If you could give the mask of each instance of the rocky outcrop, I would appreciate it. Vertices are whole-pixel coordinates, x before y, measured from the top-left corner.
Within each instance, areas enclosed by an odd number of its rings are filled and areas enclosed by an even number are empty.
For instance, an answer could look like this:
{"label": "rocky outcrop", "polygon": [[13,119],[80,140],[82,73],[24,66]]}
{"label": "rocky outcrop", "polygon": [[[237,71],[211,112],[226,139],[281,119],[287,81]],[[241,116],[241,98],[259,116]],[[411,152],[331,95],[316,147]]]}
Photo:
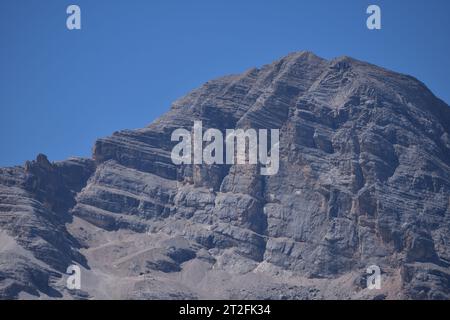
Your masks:
{"label": "rocky outcrop", "polygon": [[[93,160],[79,158],[51,164],[43,155],[22,167],[0,169],[0,228],[38,262],[43,263],[41,274],[62,273],[69,263],[80,263],[89,281],[84,290],[93,298],[268,298],[273,299],[388,298],[450,299],[450,108],[416,79],[347,57],[327,61],[308,52],[294,53],[261,68],[211,81],[175,102],[167,113],[146,128],[117,132],[94,143]],[[280,129],[280,167],[277,175],[261,176],[257,165],[174,165],[169,157],[172,149],[171,133],[178,128],[191,129],[196,120],[202,120],[204,129],[256,128]],[[29,272],[18,267],[16,272],[10,271],[14,264],[0,268],[0,284],[15,283],[2,291],[4,297],[16,297],[21,291],[38,292],[51,296],[41,282],[27,281]],[[383,283],[381,290],[367,290],[363,281],[367,267],[374,264],[381,267]],[[71,295],[59,282],[49,286],[67,298]],[[33,284],[26,289],[22,283]]]}
{"label": "rocky outcrop", "polygon": [[68,265],[72,263],[87,264],[86,259],[78,252],[79,244],[77,240],[69,234],[65,225],[73,219],[67,210],[75,204],[74,197],[85,184],[87,179],[94,171],[95,165],[92,160],[84,159],[72,159],[65,161],[51,164],[44,155],[38,155],[35,161],[27,162],[24,167],[19,167],[0,169],[0,225],[1,239],[0,252],[1,256],[0,263],[0,298],[6,298],[16,297],[21,291],[35,293],[40,292],[49,293],[53,296],[63,296],[55,289],[50,288],[49,278],[54,277],[61,278],[61,273],[65,272]]}

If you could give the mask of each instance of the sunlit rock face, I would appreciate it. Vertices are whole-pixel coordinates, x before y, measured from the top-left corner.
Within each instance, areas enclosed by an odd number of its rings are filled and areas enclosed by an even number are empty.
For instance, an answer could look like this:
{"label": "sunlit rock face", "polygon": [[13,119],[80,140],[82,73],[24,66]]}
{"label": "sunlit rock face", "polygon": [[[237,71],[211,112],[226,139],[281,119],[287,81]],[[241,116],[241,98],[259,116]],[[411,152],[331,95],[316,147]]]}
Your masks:
{"label": "sunlit rock face", "polygon": [[[92,159],[72,159],[51,164],[43,154],[22,166],[0,169],[0,298],[23,298],[202,299],[206,298],[261,299],[373,299],[450,299],[450,108],[416,79],[347,57],[325,60],[306,51],[291,54],[259,69],[210,81],[175,102],[167,113],[144,129],[120,131],[95,143]],[[178,128],[192,129],[194,121],[202,121],[204,128],[230,129],[235,128],[280,129],[280,164],[278,174],[263,177],[256,165],[175,165],[171,158],[171,133]],[[366,286],[366,268],[372,265],[380,266],[382,273],[381,290],[369,290]],[[66,289],[66,269],[71,263],[81,266],[81,289]]]}

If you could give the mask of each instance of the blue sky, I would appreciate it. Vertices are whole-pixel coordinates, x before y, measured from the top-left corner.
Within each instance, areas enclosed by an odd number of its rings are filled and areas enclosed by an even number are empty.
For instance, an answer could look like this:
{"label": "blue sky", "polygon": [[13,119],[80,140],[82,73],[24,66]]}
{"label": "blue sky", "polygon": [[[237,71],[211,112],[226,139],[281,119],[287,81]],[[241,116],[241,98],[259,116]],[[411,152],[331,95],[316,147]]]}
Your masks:
{"label": "blue sky", "polygon": [[[71,156],[90,156],[95,139],[121,129],[143,127],[167,110],[171,102],[210,79],[263,65],[294,51],[309,50],[325,58],[347,55],[414,76],[422,81],[441,99],[450,103],[450,0],[409,0],[381,1],[348,0],[344,1],[324,0],[305,1],[273,0],[256,1],[234,0],[166,0],[162,1],[116,0],[0,0],[0,167],[21,164],[41,153],[47,154],[50,160],[61,160]],[[366,28],[366,9],[369,4],[378,4],[382,11],[382,30],[372,32]],[[80,5],[82,17],[82,30],[70,31],[66,28],[66,7],[71,4]]]}

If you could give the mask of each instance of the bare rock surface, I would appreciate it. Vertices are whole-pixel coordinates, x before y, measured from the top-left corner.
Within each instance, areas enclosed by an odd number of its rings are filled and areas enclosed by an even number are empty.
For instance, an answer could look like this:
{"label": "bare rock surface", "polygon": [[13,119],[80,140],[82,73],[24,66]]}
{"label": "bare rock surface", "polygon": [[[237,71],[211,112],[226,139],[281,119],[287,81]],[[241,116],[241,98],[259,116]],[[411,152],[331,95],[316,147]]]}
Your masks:
{"label": "bare rock surface", "polygon": [[[54,299],[195,299],[218,298],[253,299],[450,299],[450,108],[416,79],[347,57],[325,60],[309,52],[297,52],[257,69],[210,81],[175,102],[167,113],[143,129],[119,131],[94,143],[93,159],[73,159],[51,163],[43,154],[22,166],[0,169],[0,298]],[[195,120],[201,120],[205,129],[257,128],[280,129],[280,170],[275,176],[262,176],[255,165],[173,165],[170,156],[172,148],[171,133],[178,128],[191,129]],[[71,263],[81,266],[82,285],[80,290],[65,289],[66,269]],[[382,289],[369,291],[366,287],[366,267],[377,264],[382,270]]]}

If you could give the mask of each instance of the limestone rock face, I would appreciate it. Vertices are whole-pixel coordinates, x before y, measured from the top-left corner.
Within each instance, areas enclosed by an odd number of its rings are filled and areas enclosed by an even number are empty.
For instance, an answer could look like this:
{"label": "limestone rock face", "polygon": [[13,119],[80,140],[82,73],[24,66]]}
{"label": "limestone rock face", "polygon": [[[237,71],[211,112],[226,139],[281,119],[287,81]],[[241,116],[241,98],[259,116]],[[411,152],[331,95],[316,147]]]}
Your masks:
{"label": "limestone rock face", "polygon": [[[175,102],[167,113],[144,129],[119,131],[94,143],[93,159],[72,159],[51,164],[43,154],[21,167],[0,169],[0,298],[77,298],[172,299],[210,298],[299,299],[346,299],[387,298],[450,299],[450,108],[416,79],[347,57],[325,60],[306,51],[292,54],[259,69],[210,81]],[[231,129],[235,128],[280,129],[280,166],[277,175],[262,176],[257,165],[174,165],[170,157],[173,146],[170,135],[177,128],[192,129],[194,122],[201,120],[204,128]],[[65,288],[65,270],[72,263],[82,267],[82,289],[74,291]],[[366,289],[366,268],[372,265],[380,266],[382,273],[382,287],[378,290]]]}

